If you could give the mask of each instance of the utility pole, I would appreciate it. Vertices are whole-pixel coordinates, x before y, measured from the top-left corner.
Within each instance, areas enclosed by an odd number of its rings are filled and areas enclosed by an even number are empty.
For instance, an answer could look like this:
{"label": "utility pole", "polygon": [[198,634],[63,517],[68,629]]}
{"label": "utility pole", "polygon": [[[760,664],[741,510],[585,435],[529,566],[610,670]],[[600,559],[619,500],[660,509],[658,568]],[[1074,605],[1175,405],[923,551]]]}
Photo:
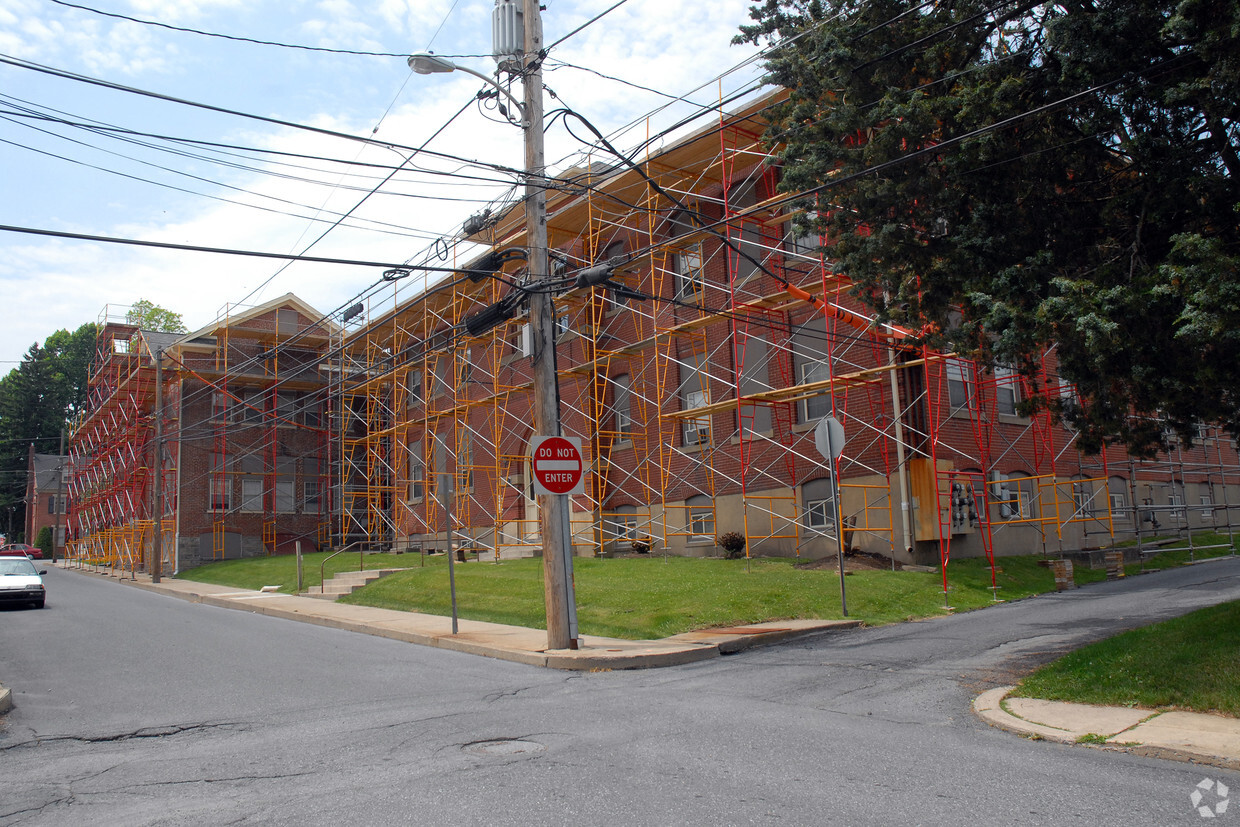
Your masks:
{"label": "utility pole", "polygon": [[[532,357],[535,433],[546,436],[561,436],[556,352],[556,322],[550,293],[537,289],[549,279],[549,258],[546,216],[542,60],[543,39],[539,0],[523,0],[524,54],[522,59],[525,118],[526,218],[529,276],[535,290],[529,294],[530,322],[534,341]],[[548,649],[577,649],[576,607],[572,568],[572,550],[570,520],[570,498],[566,495],[542,495],[540,509]]]}
{"label": "utility pole", "polygon": [[67,510],[67,502],[63,493],[64,467],[65,462],[64,453],[65,431],[63,425],[60,432],[59,452],[56,469],[56,484],[55,488],[56,506],[54,512],[54,527],[51,546],[52,563],[57,562],[57,547],[59,541],[62,509]]}
{"label": "utility pole", "polygon": [[151,572],[153,584],[161,583],[162,567],[163,462],[163,402],[162,347],[155,350],[155,372],[156,378],[154,411],[155,415],[154,443],[155,449],[153,492],[153,503],[154,529]]}

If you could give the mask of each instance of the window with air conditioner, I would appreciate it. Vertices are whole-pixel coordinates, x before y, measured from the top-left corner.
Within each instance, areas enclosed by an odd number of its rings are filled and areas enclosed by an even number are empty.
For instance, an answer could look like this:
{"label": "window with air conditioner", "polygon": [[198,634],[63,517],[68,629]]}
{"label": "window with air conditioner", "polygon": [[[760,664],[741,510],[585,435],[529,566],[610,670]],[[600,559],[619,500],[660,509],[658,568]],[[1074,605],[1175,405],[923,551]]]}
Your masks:
{"label": "window with air conditioner", "polygon": [[[684,445],[689,446],[695,446],[709,443],[710,435],[711,417],[707,415],[689,418],[684,421]],[[684,395],[684,405],[687,410],[703,407],[709,404],[709,395],[706,389],[687,391]]]}

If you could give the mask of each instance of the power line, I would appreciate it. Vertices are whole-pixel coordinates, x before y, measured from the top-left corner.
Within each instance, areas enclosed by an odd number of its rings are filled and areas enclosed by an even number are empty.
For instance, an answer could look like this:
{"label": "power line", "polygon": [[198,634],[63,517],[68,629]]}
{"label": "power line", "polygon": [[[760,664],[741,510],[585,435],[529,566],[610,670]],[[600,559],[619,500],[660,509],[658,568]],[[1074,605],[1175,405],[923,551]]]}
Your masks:
{"label": "power line", "polygon": [[465,268],[451,268],[365,260],[341,259],[290,254],[211,247],[102,236],[7,225],[0,225],[0,231],[21,233],[78,240],[175,250],[305,262],[376,268],[388,270],[407,270],[411,269],[429,272],[458,273],[479,272],[487,275],[486,271],[472,271]]}
{"label": "power line", "polygon": [[[102,10],[61,0],[49,0],[58,5],[87,12],[101,16],[168,30],[214,38],[274,47],[325,53],[374,57],[407,57],[405,53],[389,53],[300,45],[213,32],[187,27],[182,27],[158,21],[143,19]],[[458,57],[480,57],[477,55],[461,55]]]}
{"label": "power line", "polygon": [[[163,101],[317,134],[384,148],[391,148],[413,151],[414,147],[350,134],[280,119],[248,113],[224,107],[193,101],[74,73],[0,54],[0,63],[6,64],[52,76]],[[516,176],[523,176],[525,171],[503,165],[468,159],[446,153],[427,150],[424,154]]]}

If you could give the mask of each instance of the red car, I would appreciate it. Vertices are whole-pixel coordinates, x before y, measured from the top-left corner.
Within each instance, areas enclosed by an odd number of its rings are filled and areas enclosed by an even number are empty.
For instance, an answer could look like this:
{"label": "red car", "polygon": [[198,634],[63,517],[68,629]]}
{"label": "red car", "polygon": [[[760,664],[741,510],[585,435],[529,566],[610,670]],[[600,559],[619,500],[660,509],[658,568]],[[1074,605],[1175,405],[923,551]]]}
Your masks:
{"label": "red car", "polygon": [[43,560],[43,554],[40,548],[27,544],[17,543],[15,544],[10,544],[0,547],[0,556],[8,556],[23,555],[29,558]]}

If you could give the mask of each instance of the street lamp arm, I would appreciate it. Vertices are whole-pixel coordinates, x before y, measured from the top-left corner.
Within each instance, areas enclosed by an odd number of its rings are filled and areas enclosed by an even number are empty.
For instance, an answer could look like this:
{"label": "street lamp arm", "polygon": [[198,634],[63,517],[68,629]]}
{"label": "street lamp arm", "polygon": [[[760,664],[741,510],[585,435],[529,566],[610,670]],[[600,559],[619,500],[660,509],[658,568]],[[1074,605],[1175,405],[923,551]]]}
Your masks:
{"label": "street lamp arm", "polygon": [[462,65],[458,65],[449,59],[427,52],[419,52],[410,56],[407,60],[410,69],[419,74],[445,73],[458,70],[474,76],[488,84],[501,94],[506,97],[521,115],[520,127],[525,128],[529,126],[525,105],[491,77],[473,69]]}

